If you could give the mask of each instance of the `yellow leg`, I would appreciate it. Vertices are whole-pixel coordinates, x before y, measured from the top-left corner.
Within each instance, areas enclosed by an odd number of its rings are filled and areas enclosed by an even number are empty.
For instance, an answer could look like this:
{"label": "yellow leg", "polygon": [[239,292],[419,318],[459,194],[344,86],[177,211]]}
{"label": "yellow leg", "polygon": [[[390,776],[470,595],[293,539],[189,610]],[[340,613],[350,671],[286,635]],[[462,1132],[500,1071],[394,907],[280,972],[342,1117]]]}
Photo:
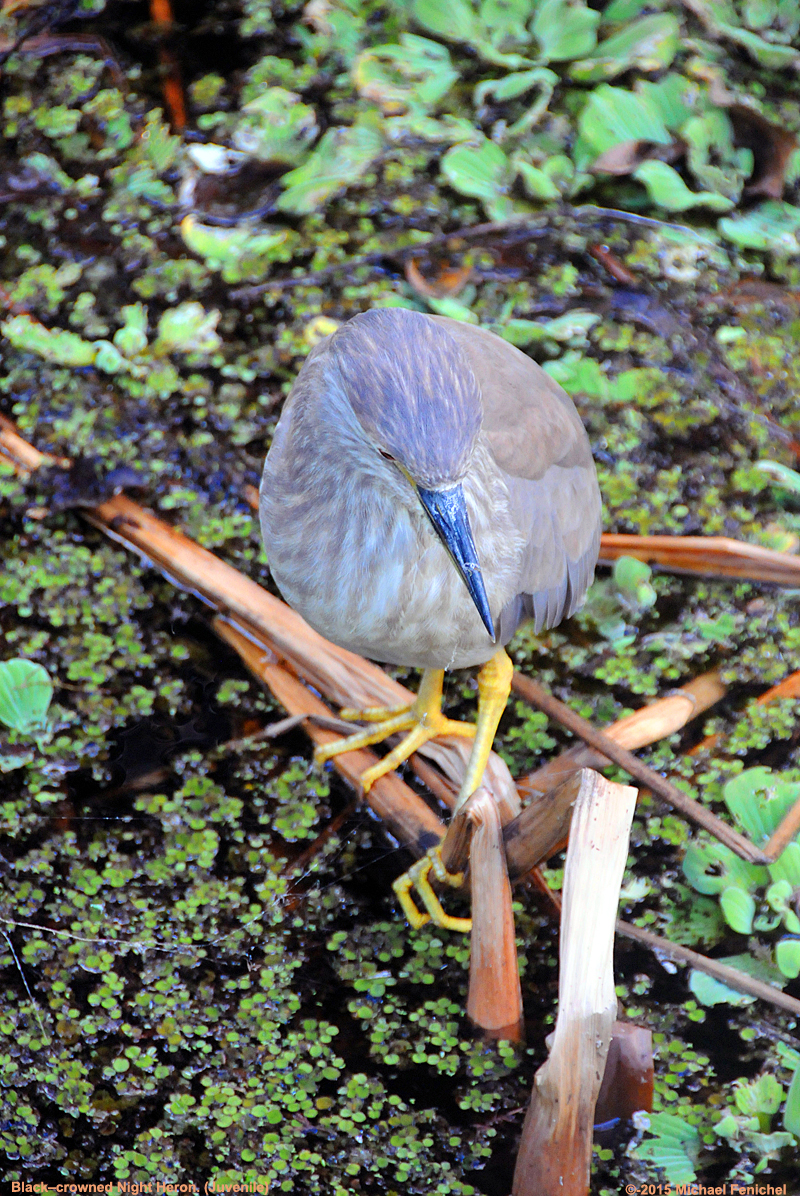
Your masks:
{"label": "yellow leg", "polygon": [[[454,809],[454,814],[480,785],[499,722],[506,705],[510,691],[513,664],[502,647],[482,668],[478,677],[479,695],[478,715],[475,737],[466,772]],[[409,923],[417,929],[431,920],[442,928],[466,932],[471,929],[471,919],[454,918],[446,914],[430,883],[429,876],[431,870],[439,881],[457,888],[463,881],[463,874],[448,874],[442,862],[438,845],[394,882],[393,886]],[[417,907],[411,894],[414,888],[428,913],[423,913]]]}
{"label": "yellow leg", "polygon": [[409,732],[400,744],[374,766],[363,773],[360,780],[365,793],[375,781],[395,768],[430,739],[447,735],[474,736],[474,725],[448,719],[441,713],[443,670],[428,669],[424,671],[417,698],[410,707],[397,710],[375,708],[364,711],[342,711],[346,718],[363,718],[375,724],[315,751],[315,762],[321,763],[337,755],[371,746],[400,731]]}
{"label": "yellow leg", "polygon": [[513,673],[513,664],[504,649],[500,649],[481,669],[478,678],[479,700],[475,736],[466,772],[454,809],[455,814],[481,783],[498,725],[507,703],[510,692]]}

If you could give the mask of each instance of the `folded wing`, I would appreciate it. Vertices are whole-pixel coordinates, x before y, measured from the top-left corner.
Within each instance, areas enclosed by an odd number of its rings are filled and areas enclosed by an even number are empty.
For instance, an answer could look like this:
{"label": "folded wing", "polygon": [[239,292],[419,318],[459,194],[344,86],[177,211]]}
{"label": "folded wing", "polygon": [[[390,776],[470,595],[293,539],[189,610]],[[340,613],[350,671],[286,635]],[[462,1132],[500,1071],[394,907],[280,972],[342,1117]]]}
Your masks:
{"label": "folded wing", "polygon": [[601,501],[588,438],[570,397],[536,363],[510,344],[486,330],[438,316],[433,318],[460,343],[481,386],[484,408],[483,431],[496,462],[505,475],[515,520],[525,543],[518,594],[503,610],[498,628],[500,641],[505,643],[522,620],[533,618],[536,631],[555,626],[579,607],[592,580],[599,549],[601,526]]}

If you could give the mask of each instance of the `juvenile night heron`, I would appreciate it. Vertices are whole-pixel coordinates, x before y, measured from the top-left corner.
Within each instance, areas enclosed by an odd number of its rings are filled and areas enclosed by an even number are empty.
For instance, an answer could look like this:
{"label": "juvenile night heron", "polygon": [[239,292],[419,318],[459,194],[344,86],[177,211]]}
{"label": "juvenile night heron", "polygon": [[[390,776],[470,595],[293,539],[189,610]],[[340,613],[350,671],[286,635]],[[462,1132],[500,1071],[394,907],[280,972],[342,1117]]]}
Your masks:
{"label": "juvenile night heron", "polygon": [[[317,752],[317,760],[373,744],[400,730],[408,732],[401,744],[361,777],[364,789],[439,734],[475,736],[456,810],[478,788],[510,689],[512,664],[503,647],[523,620],[534,619],[536,631],[553,627],[578,608],[593,577],[600,537],[600,495],[587,436],[570,398],[538,365],[505,341],[487,331],[447,318],[393,308],[371,310],[349,321],[311,350],[284,407],[264,469],[260,506],[262,531],[272,573],[285,598],[314,628],[338,645],[379,661],[425,669],[417,698],[410,708],[342,713],[374,724]],[[444,670],[480,665],[477,726],[448,720],[440,711]],[[426,877],[431,860],[395,883],[411,924],[426,922],[410,898],[411,884],[423,885],[429,909],[433,895]],[[434,919],[446,926],[451,921],[443,912]]]}

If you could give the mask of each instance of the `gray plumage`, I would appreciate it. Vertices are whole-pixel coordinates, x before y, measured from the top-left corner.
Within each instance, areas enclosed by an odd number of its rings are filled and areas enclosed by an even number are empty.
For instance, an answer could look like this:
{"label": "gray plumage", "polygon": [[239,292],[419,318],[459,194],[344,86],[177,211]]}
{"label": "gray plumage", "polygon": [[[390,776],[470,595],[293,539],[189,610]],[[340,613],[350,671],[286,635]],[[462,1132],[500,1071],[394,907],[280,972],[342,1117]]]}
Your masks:
{"label": "gray plumage", "polygon": [[[445,318],[394,308],[369,311],[348,322],[312,350],[286,401],[266,463],[261,488],[261,523],[271,570],[285,598],[323,635],[342,646],[381,661],[428,668],[466,667],[487,661],[525,619],[533,619],[537,630],[554,626],[578,608],[593,577],[600,537],[600,497],[588,439],[570,398],[543,370],[513,346],[483,329]],[[461,485],[497,637],[493,643],[462,579],[422,505],[414,484],[431,492]]]}

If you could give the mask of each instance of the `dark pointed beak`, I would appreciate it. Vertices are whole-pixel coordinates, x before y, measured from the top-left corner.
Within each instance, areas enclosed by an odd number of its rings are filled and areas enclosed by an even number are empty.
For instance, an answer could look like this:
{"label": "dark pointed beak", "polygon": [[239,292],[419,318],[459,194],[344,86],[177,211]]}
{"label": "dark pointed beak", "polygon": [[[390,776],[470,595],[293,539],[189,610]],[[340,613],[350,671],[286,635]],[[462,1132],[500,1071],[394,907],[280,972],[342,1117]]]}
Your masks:
{"label": "dark pointed beak", "polygon": [[475,545],[469,523],[465,499],[461,485],[450,489],[434,491],[417,488],[420,500],[466,586],[485,627],[494,643],[496,639],[493,622]]}

